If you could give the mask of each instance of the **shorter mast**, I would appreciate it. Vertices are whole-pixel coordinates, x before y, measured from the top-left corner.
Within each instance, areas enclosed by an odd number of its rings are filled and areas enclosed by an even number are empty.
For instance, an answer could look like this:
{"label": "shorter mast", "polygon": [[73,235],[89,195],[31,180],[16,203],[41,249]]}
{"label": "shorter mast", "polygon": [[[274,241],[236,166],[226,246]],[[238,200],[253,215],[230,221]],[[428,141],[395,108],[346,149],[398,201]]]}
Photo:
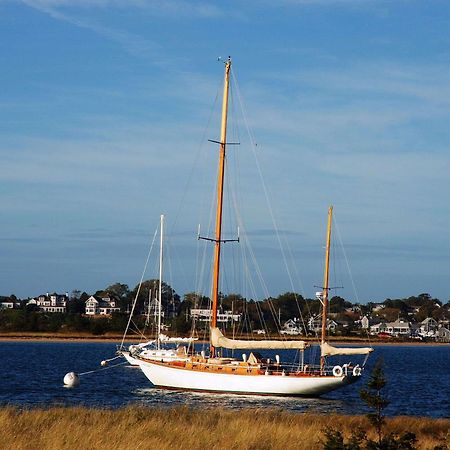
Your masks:
{"label": "shorter mast", "polygon": [[[333,206],[329,206],[328,213],[328,219],[327,232],[326,243],[325,260],[324,277],[322,299],[322,325],[321,342],[322,346],[325,344],[327,335],[327,320],[328,316],[329,294],[329,270],[330,250],[331,236],[332,220]],[[320,368],[322,374],[325,368],[325,356],[322,355],[320,361]]]}
{"label": "shorter mast", "polygon": [[160,248],[159,271],[159,276],[158,299],[158,319],[157,336],[156,341],[157,339],[157,349],[160,349],[161,320],[162,298],[162,284],[163,262],[163,239],[164,219],[164,215],[160,215]]}

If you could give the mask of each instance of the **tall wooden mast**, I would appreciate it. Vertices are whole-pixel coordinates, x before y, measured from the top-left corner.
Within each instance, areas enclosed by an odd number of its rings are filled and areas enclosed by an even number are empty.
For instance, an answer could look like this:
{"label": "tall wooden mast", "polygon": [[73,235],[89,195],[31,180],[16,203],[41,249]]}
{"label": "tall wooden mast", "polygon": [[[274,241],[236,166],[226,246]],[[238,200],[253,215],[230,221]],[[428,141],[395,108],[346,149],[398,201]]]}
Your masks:
{"label": "tall wooden mast", "polygon": [[[322,305],[323,309],[322,314],[322,322],[321,343],[324,344],[326,340],[327,330],[328,307],[329,303],[329,268],[330,250],[331,236],[332,220],[333,206],[329,206],[328,213],[327,238],[326,239],[325,263],[324,274],[323,288],[322,299]],[[325,368],[325,357],[321,356],[320,364],[322,374]]]}
{"label": "tall wooden mast", "polygon": [[[223,201],[224,174],[225,170],[225,155],[227,128],[228,100],[230,72],[231,68],[231,58],[229,57],[225,63],[225,72],[222,109],[220,144],[220,152],[218,174],[217,201],[215,239],[214,238],[215,245],[214,258],[212,296],[212,308],[211,327],[214,328],[217,326],[217,317],[219,290],[219,276],[220,262],[221,240],[222,217]],[[215,356],[215,347],[211,344],[210,352],[211,357]]]}

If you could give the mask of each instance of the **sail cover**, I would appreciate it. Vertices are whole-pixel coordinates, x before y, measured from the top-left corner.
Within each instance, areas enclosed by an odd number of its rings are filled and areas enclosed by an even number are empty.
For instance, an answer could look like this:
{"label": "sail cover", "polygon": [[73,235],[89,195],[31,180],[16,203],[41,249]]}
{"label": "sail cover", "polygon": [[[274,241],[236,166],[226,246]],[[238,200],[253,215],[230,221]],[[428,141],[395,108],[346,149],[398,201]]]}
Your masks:
{"label": "sail cover", "polygon": [[304,341],[288,341],[266,340],[237,340],[226,338],[218,328],[211,328],[210,332],[211,334],[211,343],[213,346],[231,349],[305,349],[308,344]]}
{"label": "sail cover", "polygon": [[325,342],[325,343],[321,344],[321,356],[348,355],[353,355],[358,354],[365,355],[370,353],[374,350],[370,347],[348,348],[340,348],[334,347],[329,344]]}

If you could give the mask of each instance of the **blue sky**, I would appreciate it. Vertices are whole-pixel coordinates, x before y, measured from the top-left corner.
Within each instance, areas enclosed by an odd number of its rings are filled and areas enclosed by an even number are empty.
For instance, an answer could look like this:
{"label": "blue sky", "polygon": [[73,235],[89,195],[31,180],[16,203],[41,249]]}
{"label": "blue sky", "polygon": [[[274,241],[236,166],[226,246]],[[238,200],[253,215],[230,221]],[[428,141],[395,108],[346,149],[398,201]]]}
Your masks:
{"label": "blue sky", "polygon": [[[203,180],[192,168],[196,156],[216,170],[214,147],[201,144],[206,138],[218,138],[218,126],[204,135],[212,105],[222,80],[222,67],[216,57],[231,55],[249,123],[258,145],[256,152],[269,190],[275,219],[292,252],[293,287],[311,297],[321,281],[326,209],[332,203],[358,295],[348,280],[340,295],[363,302],[426,292],[447,302],[450,296],[447,280],[450,272],[449,156],[450,82],[450,5],[447,1],[307,0],[203,2],[123,0],[0,0],[0,202],[0,294],[26,297],[49,291],[70,291],[76,288],[91,292],[118,281],[134,286],[138,282],[150,241],[161,213],[165,213],[179,265],[174,264],[169,282],[181,294],[195,289],[196,229],[201,208]],[[246,209],[247,232],[255,237],[254,250],[259,255],[268,293],[275,295],[293,289],[267,230],[272,226],[261,188],[256,186],[257,170],[241,165],[243,187],[251,206]],[[242,149],[242,163],[250,161]]]}

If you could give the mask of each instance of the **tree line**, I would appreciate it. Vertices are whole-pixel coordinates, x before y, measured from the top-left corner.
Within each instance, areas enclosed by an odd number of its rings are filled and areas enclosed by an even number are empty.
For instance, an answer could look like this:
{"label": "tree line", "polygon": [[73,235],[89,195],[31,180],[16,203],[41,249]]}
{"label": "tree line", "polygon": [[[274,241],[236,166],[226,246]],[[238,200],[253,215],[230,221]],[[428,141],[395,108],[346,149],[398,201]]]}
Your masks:
{"label": "tree line", "polygon": [[[147,280],[131,289],[126,284],[116,283],[96,292],[94,297],[113,297],[121,310],[106,317],[86,317],[85,306],[90,294],[76,290],[72,291],[66,306],[67,313],[43,313],[35,305],[27,304],[29,299],[19,300],[16,296],[0,297],[1,301],[15,301],[19,307],[0,311],[0,331],[55,332],[59,331],[88,332],[99,335],[108,332],[120,332],[124,330],[135,299],[134,322],[137,326],[144,326],[150,300],[157,298],[158,280]],[[247,299],[238,294],[219,294],[219,312],[230,311],[234,314],[241,314],[241,319],[238,324],[228,322],[225,327],[239,327],[243,333],[256,329],[263,328],[269,332],[276,332],[289,319],[296,319],[306,334],[306,321],[311,317],[317,316],[321,310],[321,302],[317,299],[305,298],[298,293],[288,292],[272,297],[261,300]],[[450,318],[450,302],[444,305],[440,300],[424,293],[401,299],[386,299],[381,303],[369,302],[365,304],[353,303],[340,296],[333,296],[330,300],[330,316],[337,321],[347,322],[346,333],[355,332],[353,324],[364,315],[390,321],[403,317],[419,322],[429,316],[441,321]],[[162,301],[163,321],[171,333],[188,333],[192,326],[191,308],[206,309],[210,308],[210,298],[193,292],[187,293],[181,298],[169,284],[162,282]]]}

